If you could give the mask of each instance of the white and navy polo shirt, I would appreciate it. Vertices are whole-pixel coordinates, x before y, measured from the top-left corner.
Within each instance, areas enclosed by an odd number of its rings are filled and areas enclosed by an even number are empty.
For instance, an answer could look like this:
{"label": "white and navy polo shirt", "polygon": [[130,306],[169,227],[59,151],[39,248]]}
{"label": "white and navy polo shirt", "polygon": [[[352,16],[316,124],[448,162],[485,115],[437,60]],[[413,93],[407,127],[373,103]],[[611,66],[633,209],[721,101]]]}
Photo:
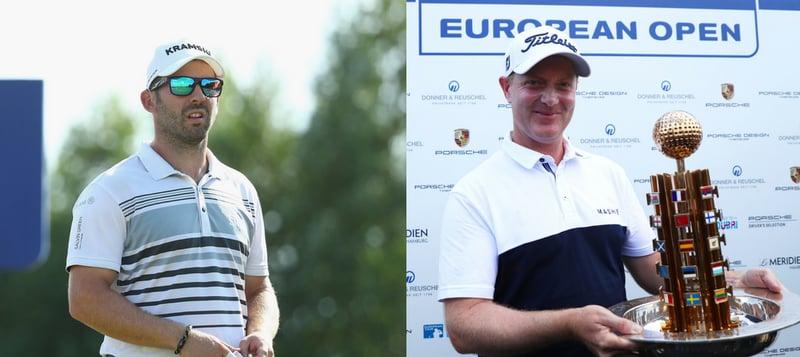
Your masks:
{"label": "white and navy polo shirt", "polygon": [[438,300],[463,297],[491,299],[503,305],[525,310],[557,309],[595,304],[607,306],[626,300],[623,256],[645,256],[653,253],[652,240],[655,236],[636,197],[629,180],[621,167],[606,158],[578,151],[567,141],[564,159],[557,167],[552,158],[506,140],[501,149],[457,182],[449,196],[443,218],[440,254]]}
{"label": "white and navy polo shirt", "polygon": [[[235,347],[244,335],[247,318],[244,279],[246,275],[268,276],[266,243],[260,204],[255,188],[245,176],[220,162],[208,150],[209,171],[197,185],[191,177],[177,171],[147,144],[143,144],[138,152],[98,176],[81,193],[73,208],[73,218],[65,268],[77,265],[105,268],[118,272],[118,279],[111,287],[142,309],[154,315],[192,325],[216,336]],[[132,345],[106,336],[99,353],[117,356],[170,356],[173,352]]]}

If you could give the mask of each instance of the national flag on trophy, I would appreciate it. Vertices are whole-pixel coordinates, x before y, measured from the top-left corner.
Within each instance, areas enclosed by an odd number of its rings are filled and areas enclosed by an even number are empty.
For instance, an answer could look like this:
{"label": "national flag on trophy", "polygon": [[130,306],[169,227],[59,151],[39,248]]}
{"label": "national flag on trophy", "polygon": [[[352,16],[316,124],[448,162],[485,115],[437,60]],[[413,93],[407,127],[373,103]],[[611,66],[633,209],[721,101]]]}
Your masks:
{"label": "national flag on trophy", "polygon": [[719,238],[716,236],[708,237],[709,249],[714,250],[719,249]]}
{"label": "national flag on trophy", "polygon": [[715,276],[724,274],[723,266],[723,262],[719,261],[717,262],[713,262],[712,265],[712,274]]}
{"label": "national flag on trophy", "polygon": [[697,274],[697,267],[695,266],[684,266],[682,267],[683,277],[686,278],[696,278]]}
{"label": "national flag on trophy", "polygon": [[686,190],[684,189],[674,189],[676,190],[672,190],[672,199],[674,202],[685,201],[686,199]]}
{"label": "national flag on trophy", "polygon": [[647,201],[648,205],[657,205],[660,203],[659,194],[658,192],[652,192],[646,194]]}
{"label": "national flag on trophy", "polygon": [[676,227],[687,227],[689,224],[689,215],[687,214],[676,214],[674,217]]}
{"label": "national flag on trophy", "polygon": [[660,215],[651,215],[650,218],[650,223],[651,227],[658,228],[662,227],[662,223]]}
{"label": "national flag on trophy", "polygon": [[661,240],[653,240],[653,248],[655,252],[663,253],[666,252],[665,241]]}
{"label": "national flag on trophy", "polygon": [[673,294],[669,292],[664,292],[663,295],[663,300],[667,305],[672,306],[674,305],[674,301]]}
{"label": "national flag on trophy", "polygon": [[716,190],[714,186],[701,186],[700,188],[701,198],[705,199],[710,198],[712,198],[717,191]]}
{"label": "national flag on trophy", "polygon": [[688,239],[686,240],[679,240],[679,250],[682,252],[694,251],[694,247],[693,240]]}
{"label": "national flag on trophy", "polygon": [[659,263],[657,263],[657,273],[663,278],[669,278],[669,274],[668,265],[662,265]]}
{"label": "national flag on trophy", "polygon": [[714,211],[705,211],[705,220],[706,224],[711,224],[716,222],[716,212]]}
{"label": "national flag on trophy", "polygon": [[686,293],[685,294],[686,306],[697,306],[701,305],[701,296],[699,292],[688,292]]}
{"label": "national flag on trophy", "polygon": [[721,288],[719,289],[715,289],[714,292],[715,301],[717,304],[728,301],[728,297],[726,288]]}

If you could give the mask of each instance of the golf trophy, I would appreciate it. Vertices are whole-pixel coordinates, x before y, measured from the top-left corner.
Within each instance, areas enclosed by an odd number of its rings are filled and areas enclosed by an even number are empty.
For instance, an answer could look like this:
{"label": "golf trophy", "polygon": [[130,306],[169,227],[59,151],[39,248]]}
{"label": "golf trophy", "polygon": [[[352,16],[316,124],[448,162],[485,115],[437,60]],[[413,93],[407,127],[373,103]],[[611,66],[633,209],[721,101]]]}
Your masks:
{"label": "golf trophy", "polygon": [[640,346],[639,355],[650,356],[751,356],[760,352],[775,340],[778,330],[800,322],[800,298],[788,292],[777,294],[764,289],[735,289],[725,280],[725,271],[729,269],[728,261],[723,257],[722,246],[727,243],[724,234],[720,234],[717,223],[722,217],[720,210],[716,208],[714,198],[718,196],[718,188],[711,183],[708,169],[686,171],[684,160],[696,151],[702,140],[702,128],[692,115],[684,111],[671,111],[661,116],[655,123],[653,137],[657,148],[665,155],[676,160],[678,170],[672,175],[664,173],[650,176],[651,192],[646,194],[646,202],[655,212],[650,217],[650,223],[657,235],[653,242],[654,251],[660,253],[661,261],[655,266],[656,272],[665,280],[658,295],[632,300],[615,305],[610,308],[613,313],[638,323],[644,327],[643,334],[627,336]]}

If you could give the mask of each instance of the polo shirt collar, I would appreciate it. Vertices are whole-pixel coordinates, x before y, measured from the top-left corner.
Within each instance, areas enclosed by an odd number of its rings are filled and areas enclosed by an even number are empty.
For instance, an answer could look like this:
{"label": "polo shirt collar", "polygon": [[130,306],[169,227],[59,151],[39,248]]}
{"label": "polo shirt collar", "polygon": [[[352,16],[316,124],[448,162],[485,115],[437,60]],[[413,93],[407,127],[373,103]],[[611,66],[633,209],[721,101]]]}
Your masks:
{"label": "polo shirt collar", "polygon": [[[139,158],[146,171],[150,173],[151,177],[155,180],[159,180],[174,175],[180,175],[184,174],[174,168],[150,146],[148,142],[143,142],[136,154]],[[220,166],[217,159],[209,149],[206,149],[206,155],[209,167],[208,170],[211,177],[219,177]]]}
{"label": "polo shirt collar", "polygon": [[[507,155],[521,166],[527,169],[533,168],[543,158],[549,158],[548,162],[553,159],[548,155],[530,149],[511,141],[510,136],[502,142],[502,149]],[[564,139],[565,151],[562,163],[578,158],[582,158],[587,156],[587,153],[574,147],[566,137]]]}

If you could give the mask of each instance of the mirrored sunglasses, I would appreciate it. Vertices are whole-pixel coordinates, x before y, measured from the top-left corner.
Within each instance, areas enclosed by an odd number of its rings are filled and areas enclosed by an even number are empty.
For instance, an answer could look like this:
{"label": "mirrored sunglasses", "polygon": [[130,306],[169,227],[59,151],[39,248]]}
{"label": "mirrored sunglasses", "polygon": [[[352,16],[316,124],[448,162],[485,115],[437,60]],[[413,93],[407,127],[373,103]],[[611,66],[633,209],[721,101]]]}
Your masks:
{"label": "mirrored sunglasses", "polygon": [[161,77],[154,82],[150,89],[152,91],[157,89],[163,85],[169,83],[170,92],[174,95],[179,96],[187,96],[193,92],[195,85],[199,85],[203,94],[207,97],[219,97],[222,91],[223,84],[223,80],[218,78],[198,78],[183,76],[178,76],[174,77]]}

